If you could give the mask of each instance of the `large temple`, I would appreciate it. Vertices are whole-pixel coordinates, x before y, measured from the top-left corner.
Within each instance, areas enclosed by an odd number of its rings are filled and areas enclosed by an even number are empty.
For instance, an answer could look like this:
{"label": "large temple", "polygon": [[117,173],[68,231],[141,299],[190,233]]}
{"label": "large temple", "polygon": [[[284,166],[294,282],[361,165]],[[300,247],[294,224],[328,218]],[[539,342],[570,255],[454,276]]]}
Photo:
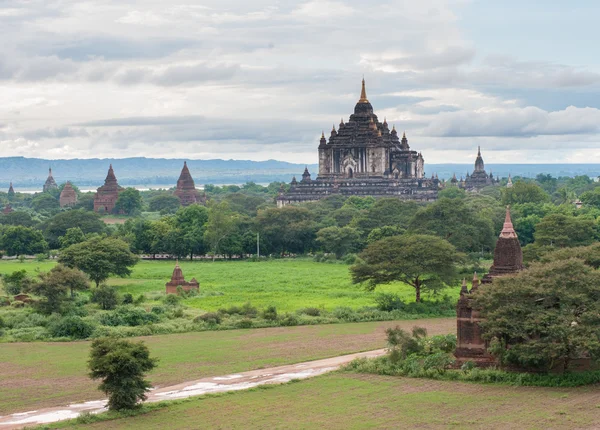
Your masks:
{"label": "large temple", "polygon": [[[480,147],[478,147],[478,151],[475,163],[474,170],[471,174],[467,173],[465,180],[460,183],[461,187],[468,191],[477,191],[485,187],[498,184],[500,179],[494,179],[492,172],[487,174],[481,152]],[[453,180],[457,178],[454,177]]]}
{"label": "large temple", "polygon": [[200,194],[196,187],[193,179],[185,161],[184,160],[184,165],[177,183],[176,190],[173,194],[178,197],[182,206],[188,206],[195,203],[205,204],[206,200],[206,196]]}
{"label": "large temple", "polygon": [[94,200],[94,212],[112,213],[119,195],[123,188],[119,186],[111,163],[106,177],[104,185],[98,188]]}
{"label": "large temple", "polygon": [[328,141],[322,133],[318,148],[319,158],[319,171],[316,179],[312,179],[306,168],[300,182],[293,177],[289,193],[280,193],[277,202],[279,207],[291,204],[318,200],[334,194],[385,197],[395,197],[406,200],[418,200],[423,201],[436,200],[441,181],[432,176],[430,180],[425,178],[424,161],[421,153],[411,149],[405,134],[400,139],[394,125],[391,131],[386,120],[380,122],[366,94],[365,82],[363,78],[360,98],[347,122],[341,121],[337,130],[333,127]]}
{"label": "large temple", "polygon": [[43,192],[47,192],[54,189],[58,189],[58,185],[53,177],[51,168],[49,168],[49,174],[47,179],[43,187]]}
{"label": "large temple", "polygon": [[[457,347],[455,351],[456,360],[459,365],[469,360],[479,366],[490,366],[496,364],[496,360],[488,351],[488,343],[483,339],[479,324],[482,320],[479,311],[472,306],[472,293],[479,289],[480,283],[476,273],[470,291],[467,286],[466,281],[463,282],[457,307]],[[494,260],[489,272],[482,280],[481,284],[491,284],[494,278],[504,276],[514,275],[523,269],[523,257],[522,250],[511,220],[509,208],[507,208],[505,221],[494,251]]]}

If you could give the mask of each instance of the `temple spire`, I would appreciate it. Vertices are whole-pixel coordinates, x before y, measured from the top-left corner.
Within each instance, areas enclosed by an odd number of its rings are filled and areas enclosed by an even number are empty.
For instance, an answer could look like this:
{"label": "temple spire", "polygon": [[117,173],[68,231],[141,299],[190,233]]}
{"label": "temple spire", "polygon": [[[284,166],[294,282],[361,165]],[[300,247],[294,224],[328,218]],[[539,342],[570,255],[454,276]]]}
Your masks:
{"label": "temple spire", "polygon": [[369,102],[366,95],[366,90],[364,77],[363,76],[362,83],[361,95],[360,98],[359,103],[367,103]]}
{"label": "temple spire", "polygon": [[502,232],[500,234],[500,238],[517,238],[517,236],[512,223],[510,211],[510,207],[508,205],[506,208],[506,214]]}

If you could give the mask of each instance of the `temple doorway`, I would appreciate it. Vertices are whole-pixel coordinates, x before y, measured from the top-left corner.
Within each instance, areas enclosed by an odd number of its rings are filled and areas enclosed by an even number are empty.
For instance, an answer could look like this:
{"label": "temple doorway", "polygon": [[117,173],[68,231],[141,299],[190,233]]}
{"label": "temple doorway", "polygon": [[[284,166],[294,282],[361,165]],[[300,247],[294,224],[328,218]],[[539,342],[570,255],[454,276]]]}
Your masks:
{"label": "temple doorway", "polygon": [[353,170],[354,169],[350,168],[348,170],[348,178],[351,178],[349,179],[353,178]]}

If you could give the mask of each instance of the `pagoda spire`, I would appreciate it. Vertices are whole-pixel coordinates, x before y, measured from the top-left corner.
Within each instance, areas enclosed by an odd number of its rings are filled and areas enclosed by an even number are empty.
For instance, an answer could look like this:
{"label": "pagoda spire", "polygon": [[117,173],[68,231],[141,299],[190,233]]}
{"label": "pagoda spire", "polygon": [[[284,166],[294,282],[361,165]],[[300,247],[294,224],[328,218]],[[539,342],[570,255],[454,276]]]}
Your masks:
{"label": "pagoda spire", "polygon": [[363,76],[362,83],[361,95],[360,98],[359,103],[369,103],[369,102],[366,95],[366,90],[364,77]]}
{"label": "pagoda spire", "polygon": [[512,223],[510,211],[510,207],[508,205],[506,208],[506,212],[505,219],[502,232],[500,234],[500,238],[517,238],[517,236]]}

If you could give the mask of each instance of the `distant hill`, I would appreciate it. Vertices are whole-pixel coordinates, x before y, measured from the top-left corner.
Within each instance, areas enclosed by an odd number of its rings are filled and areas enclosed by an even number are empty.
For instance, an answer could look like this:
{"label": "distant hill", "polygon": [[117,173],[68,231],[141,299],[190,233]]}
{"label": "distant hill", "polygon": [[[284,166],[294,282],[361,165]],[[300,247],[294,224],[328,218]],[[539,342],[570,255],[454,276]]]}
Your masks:
{"label": "distant hill", "polygon": [[[0,189],[7,188],[11,180],[16,188],[27,189],[40,189],[47,178],[48,167],[52,167],[55,179],[59,183],[69,180],[81,187],[96,187],[102,184],[109,166],[112,162],[117,177],[121,185],[154,186],[175,186],[183,164],[184,159],[157,159],[149,158],[52,160],[18,157],[0,158]],[[289,182],[294,174],[299,180],[306,164],[297,164],[274,160],[260,161],[213,159],[215,160],[186,160],[197,185],[206,184],[240,184],[250,181],[258,183],[269,183],[275,181]],[[555,177],[585,175],[592,177],[600,177],[600,164],[486,164],[486,170],[502,177],[507,177],[509,173],[513,176],[535,177],[539,173],[550,174]],[[436,172],[441,179],[449,179],[455,172],[458,178],[473,170],[473,164],[426,164],[425,169],[428,176]],[[318,170],[318,165],[312,164],[307,166],[314,179]]]}

